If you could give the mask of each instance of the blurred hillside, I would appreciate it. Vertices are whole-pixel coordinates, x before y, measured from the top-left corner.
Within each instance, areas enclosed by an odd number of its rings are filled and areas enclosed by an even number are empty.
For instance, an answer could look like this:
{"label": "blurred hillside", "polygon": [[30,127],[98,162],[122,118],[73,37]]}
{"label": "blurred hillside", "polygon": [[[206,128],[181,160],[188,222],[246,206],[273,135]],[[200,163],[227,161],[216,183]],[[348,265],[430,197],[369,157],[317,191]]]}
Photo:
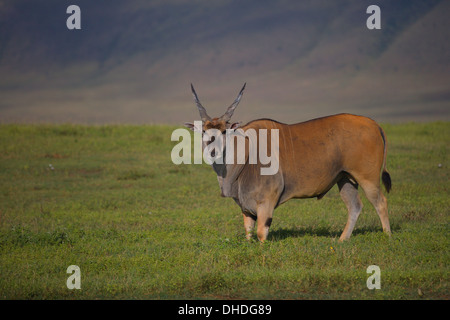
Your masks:
{"label": "blurred hillside", "polygon": [[[410,120],[450,120],[450,1],[399,0],[293,1],[197,1],[193,0],[129,1],[66,1],[0,0],[0,122],[151,123],[180,123],[197,119],[198,115],[190,93],[190,82],[194,84],[202,102],[211,116],[221,115],[233,100],[244,82],[248,84],[243,99],[234,116],[235,120],[247,121],[255,118],[272,117],[280,121],[291,123],[329,114],[348,112],[370,116],[380,121],[392,122]],[[366,7],[375,3],[381,7],[382,30],[366,29]],[[67,30],[66,25],[66,7],[76,3],[81,9],[81,30]]]}

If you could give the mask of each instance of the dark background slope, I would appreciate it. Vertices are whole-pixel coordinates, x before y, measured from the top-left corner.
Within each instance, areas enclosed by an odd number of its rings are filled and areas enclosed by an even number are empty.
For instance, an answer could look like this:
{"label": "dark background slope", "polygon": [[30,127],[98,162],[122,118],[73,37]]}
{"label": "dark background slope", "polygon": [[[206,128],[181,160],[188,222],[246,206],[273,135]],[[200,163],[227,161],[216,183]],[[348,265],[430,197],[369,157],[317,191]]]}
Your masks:
{"label": "dark background slope", "polygon": [[[290,123],[334,113],[349,112],[370,116],[381,121],[450,119],[450,1],[317,1],[74,1],[0,1],[0,122],[160,123],[181,123],[199,118],[188,86],[193,82],[203,104],[212,116],[221,115],[233,100],[244,81],[248,84],[244,97],[234,116],[236,120],[248,121],[254,118],[267,117]],[[382,30],[366,29],[366,8],[373,3],[381,7]],[[75,3],[81,7],[81,30],[67,30],[66,25],[66,7]]]}

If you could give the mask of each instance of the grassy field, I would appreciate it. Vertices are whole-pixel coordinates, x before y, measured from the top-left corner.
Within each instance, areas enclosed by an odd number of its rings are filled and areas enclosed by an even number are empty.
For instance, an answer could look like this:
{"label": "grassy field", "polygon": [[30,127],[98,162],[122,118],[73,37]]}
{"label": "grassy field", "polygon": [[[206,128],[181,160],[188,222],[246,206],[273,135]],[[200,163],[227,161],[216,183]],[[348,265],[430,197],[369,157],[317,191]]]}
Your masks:
{"label": "grassy field", "polygon": [[[337,240],[345,225],[348,214],[335,186],[323,199],[291,200],[276,210],[268,240],[263,246],[255,240],[246,242],[241,212],[232,199],[220,197],[215,173],[206,165],[173,165],[169,154],[176,143],[169,140],[174,127],[110,125],[105,126],[53,125],[0,125],[0,299],[326,299],[449,299],[450,226],[449,165],[450,122],[383,125],[389,142],[388,165],[394,188],[387,197],[393,234],[391,239],[384,235],[376,212],[363,195],[364,208],[350,240],[339,244]],[[381,290],[369,290],[366,285],[368,265],[379,265],[381,272]],[[81,269],[81,290],[68,290],[66,268],[75,264]]]}

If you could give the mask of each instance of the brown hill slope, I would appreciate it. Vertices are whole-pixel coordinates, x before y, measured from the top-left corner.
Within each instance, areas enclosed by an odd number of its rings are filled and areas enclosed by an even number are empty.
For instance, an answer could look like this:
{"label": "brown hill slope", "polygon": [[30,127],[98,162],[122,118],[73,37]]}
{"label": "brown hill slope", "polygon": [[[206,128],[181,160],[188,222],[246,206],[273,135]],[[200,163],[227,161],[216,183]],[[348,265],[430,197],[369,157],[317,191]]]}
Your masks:
{"label": "brown hill slope", "polygon": [[194,82],[203,103],[213,115],[221,113],[234,97],[244,81],[248,83],[244,99],[234,116],[244,121],[260,117],[273,117],[281,121],[294,122],[332,113],[349,112],[368,115],[382,121],[448,119],[450,106],[450,59],[448,14],[450,9],[449,1],[378,1],[382,12],[382,30],[366,29],[366,9],[371,1],[226,1],[202,2],[175,0],[171,1],[110,1],[108,6],[90,1],[78,1],[82,14],[82,31],[70,31],[65,28],[66,11],[69,1],[48,1],[44,7],[31,1],[0,1],[0,72],[3,76],[0,80],[0,122],[56,121],[83,122],[180,123],[198,116],[191,99],[189,83]]}

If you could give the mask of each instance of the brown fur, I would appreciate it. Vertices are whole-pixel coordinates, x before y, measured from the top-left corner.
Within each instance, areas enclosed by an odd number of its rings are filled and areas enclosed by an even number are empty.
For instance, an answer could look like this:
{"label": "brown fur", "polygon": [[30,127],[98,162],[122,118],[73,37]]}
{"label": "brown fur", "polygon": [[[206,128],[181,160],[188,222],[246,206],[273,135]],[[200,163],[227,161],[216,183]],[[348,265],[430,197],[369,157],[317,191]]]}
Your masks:
{"label": "brown fur", "polygon": [[[359,184],[379,215],[385,232],[390,233],[386,199],[380,189],[380,174],[387,191],[391,189],[391,179],[386,170],[386,140],[383,132],[376,122],[368,118],[349,114],[339,114],[290,125],[267,119],[254,120],[241,128],[245,131],[249,129],[279,129],[279,148],[280,160],[278,173],[271,176],[259,175],[260,164],[227,164],[224,176],[219,179],[222,189],[228,190],[225,195],[233,198],[240,206],[244,214],[244,221],[247,237],[251,236],[251,230],[255,224],[255,219],[250,219],[250,215],[258,220],[257,237],[262,241],[266,239],[272,218],[273,210],[279,205],[293,198],[322,198],[337,182],[343,200],[349,210],[349,218],[340,240],[349,239],[362,206],[357,190]],[[222,131],[231,125],[215,118],[204,123],[204,130],[214,128]]]}
{"label": "brown fur", "polygon": [[213,118],[215,119],[207,120],[205,121],[204,126],[204,130],[213,129],[217,129],[221,131],[221,132],[225,131],[227,127],[227,123],[224,121],[218,118]]}

